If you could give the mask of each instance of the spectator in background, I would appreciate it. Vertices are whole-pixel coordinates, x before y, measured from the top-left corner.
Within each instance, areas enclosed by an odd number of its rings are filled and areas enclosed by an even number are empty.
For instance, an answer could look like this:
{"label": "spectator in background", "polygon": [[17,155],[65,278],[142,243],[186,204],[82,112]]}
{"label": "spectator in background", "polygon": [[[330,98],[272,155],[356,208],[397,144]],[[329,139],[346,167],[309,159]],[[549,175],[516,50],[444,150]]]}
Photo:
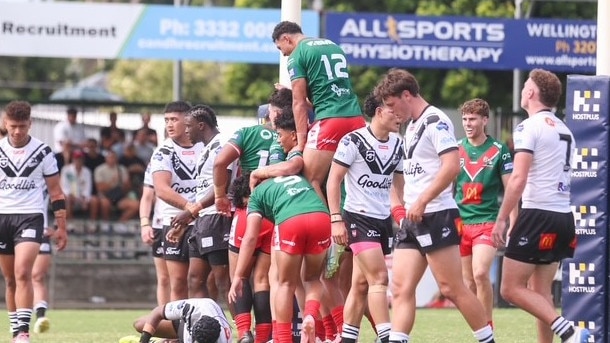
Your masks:
{"label": "spectator in background", "polygon": [[57,123],[54,128],[54,152],[62,152],[66,144],[74,148],[81,148],[86,140],[84,126],[77,123],[77,110],[71,106],[67,111],[67,117],[66,121],[62,121]]}
{"label": "spectator in background", "polygon": [[88,168],[91,173],[92,191],[92,195],[97,195],[97,189],[93,177],[94,172],[97,167],[105,163],[105,159],[99,150],[98,141],[93,138],[88,138],[86,141],[84,150],[85,154],[84,161],[84,165]]}
{"label": "spectator in background", "polygon": [[132,190],[136,193],[137,197],[140,198],[142,193],[142,188],[144,179],[144,175],[146,168],[146,163],[136,155],[136,151],[133,144],[128,144],[125,148],[123,155],[118,159],[118,163],[126,168],[128,172],[130,181],[132,186]]}
{"label": "spectator in background", "polygon": [[65,140],[62,144],[62,150],[54,154],[57,162],[58,169],[61,171],[64,166],[72,162],[72,153],[74,150],[72,144],[66,141]]}
{"label": "spectator in background", "polygon": [[145,136],[150,143],[156,148],[158,144],[158,141],[157,134],[156,130],[150,127],[151,116],[151,112],[145,112],[141,114],[141,115],[143,126],[135,132],[134,133],[134,138],[135,136],[137,131],[143,131],[145,134]]}
{"label": "spectator in background", "polygon": [[109,113],[110,126],[101,128],[100,132],[101,146],[102,151],[106,151],[112,149],[115,144],[119,143],[123,143],[125,140],[125,133],[122,129],[118,128],[116,124],[117,118],[117,113],[113,111]]}
{"label": "spectator in background", "polygon": [[61,187],[66,197],[66,216],[68,220],[68,228],[70,231],[74,230],[69,220],[73,218],[74,211],[89,211],[91,220],[97,220],[99,215],[99,208],[100,204],[97,196],[92,196],[92,172],[84,166],[84,159],[85,153],[81,150],[75,150],[72,154],[73,162],[61,169],[60,180]]}
{"label": "spectator in background", "polygon": [[149,162],[156,147],[156,145],[149,140],[148,131],[146,128],[142,128],[134,132],[133,143],[137,156],[146,163]]}
{"label": "spectator in background", "polygon": [[117,156],[114,151],[110,150],[106,152],[106,158],[105,163],[96,168],[94,172],[94,178],[100,200],[101,216],[102,222],[100,226],[101,231],[106,232],[111,230],[108,223],[110,219],[112,207],[116,207],[119,212],[118,223],[113,226],[114,232],[123,233],[128,231],[126,224],[127,221],[135,216],[139,211],[139,202],[133,190],[127,169],[123,166],[119,165]]}

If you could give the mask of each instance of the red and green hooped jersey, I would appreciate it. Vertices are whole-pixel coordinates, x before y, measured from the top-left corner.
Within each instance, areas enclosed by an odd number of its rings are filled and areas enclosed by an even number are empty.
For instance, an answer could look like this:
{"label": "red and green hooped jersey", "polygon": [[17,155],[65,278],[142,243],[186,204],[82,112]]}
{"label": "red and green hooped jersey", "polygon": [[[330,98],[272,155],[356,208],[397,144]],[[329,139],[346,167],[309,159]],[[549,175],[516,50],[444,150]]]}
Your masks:
{"label": "red and green hooped jersey", "polygon": [[511,173],[513,168],[512,157],[506,145],[499,142],[488,136],[485,142],[479,146],[472,146],[466,137],[458,143],[460,159],[460,173],[457,178],[455,198],[459,208],[464,224],[472,224],[490,222],[495,222],[499,210],[498,197],[502,188],[502,175]]}

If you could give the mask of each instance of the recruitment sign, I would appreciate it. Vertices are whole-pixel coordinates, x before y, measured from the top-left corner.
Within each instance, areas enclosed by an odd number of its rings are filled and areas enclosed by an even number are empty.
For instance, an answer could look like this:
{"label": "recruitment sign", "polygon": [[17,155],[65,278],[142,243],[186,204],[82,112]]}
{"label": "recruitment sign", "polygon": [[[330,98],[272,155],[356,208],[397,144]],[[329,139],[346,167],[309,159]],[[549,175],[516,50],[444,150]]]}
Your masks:
{"label": "recruitment sign", "polygon": [[[254,9],[207,7],[180,7],[156,5],[58,2],[36,2],[32,3],[2,3],[0,11],[0,56],[54,57],[77,58],[200,60],[226,62],[260,63],[279,64],[279,53],[271,39],[272,30],[281,19],[280,9]],[[310,36],[319,36],[319,15],[312,11],[302,11],[303,31]]]}
{"label": "recruitment sign", "polygon": [[522,20],[467,17],[431,17],[391,14],[328,13],[326,20],[327,25],[325,31],[328,38],[341,45],[353,65],[429,68],[460,68],[502,70],[542,68],[555,71],[594,73],[596,65],[596,41],[597,27],[595,21],[559,20]]}

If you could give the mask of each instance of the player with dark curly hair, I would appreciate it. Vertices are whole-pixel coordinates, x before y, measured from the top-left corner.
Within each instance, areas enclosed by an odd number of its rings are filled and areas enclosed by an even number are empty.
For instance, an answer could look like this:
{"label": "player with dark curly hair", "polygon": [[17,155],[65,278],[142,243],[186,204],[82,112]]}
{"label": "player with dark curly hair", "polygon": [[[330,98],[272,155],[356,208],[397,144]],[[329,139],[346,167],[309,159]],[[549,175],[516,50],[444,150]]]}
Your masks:
{"label": "player with dark curly hair", "polygon": [[214,300],[207,298],[193,298],[175,301],[158,306],[147,315],[137,319],[133,325],[136,330],[141,333],[140,337],[133,335],[120,338],[119,343],[140,343],[167,342],[162,339],[176,339],[181,343],[232,343],[232,329],[220,306]]}

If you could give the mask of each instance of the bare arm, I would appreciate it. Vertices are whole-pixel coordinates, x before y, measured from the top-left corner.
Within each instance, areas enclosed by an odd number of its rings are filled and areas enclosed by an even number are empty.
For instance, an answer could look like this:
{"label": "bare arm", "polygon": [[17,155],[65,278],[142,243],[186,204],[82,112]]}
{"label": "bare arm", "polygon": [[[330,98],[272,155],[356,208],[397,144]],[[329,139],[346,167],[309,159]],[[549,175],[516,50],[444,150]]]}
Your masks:
{"label": "bare arm", "polygon": [[297,156],[299,157],[294,157],[289,160],[281,162],[276,164],[263,167],[257,169],[252,172],[250,176],[250,188],[252,189],[258,184],[264,180],[270,178],[281,176],[286,176],[299,174],[303,168],[304,164],[302,156]]}
{"label": "bare arm", "polygon": [[152,211],[154,205],[155,195],[154,190],[151,186],[143,185],[142,196],[140,200],[139,207],[141,234],[142,241],[147,244],[151,245],[153,241],[153,231],[150,220],[151,220],[150,215]]}
{"label": "bare arm", "polygon": [[187,200],[180,195],[171,188],[171,179],[172,177],[171,172],[162,170],[161,171],[157,171],[152,174],[154,187],[156,196],[167,203],[172,206],[180,209],[184,209],[187,204]]}
{"label": "bare arm", "polygon": [[226,143],[217,156],[214,162],[213,173],[215,204],[219,213],[229,216],[231,212],[231,205],[227,195],[228,187],[230,180],[230,178],[226,171],[228,166],[239,157],[239,150],[230,143]]}
{"label": "bare arm", "polygon": [[[509,231],[511,230],[514,225],[516,221],[519,210],[518,202],[517,200],[517,205],[513,207],[509,214]],[[508,186],[508,182],[511,176],[511,174],[506,174],[502,175],[502,180],[504,187],[505,191],[504,194],[506,194],[506,190]]]}
{"label": "bare arm", "polygon": [[[57,248],[60,251],[64,249],[67,244],[66,221],[65,196],[61,188],[59,173],[52,176],[45,177],[45,181],[53,208],[57,229],[52,236],[55,240]],[[55,208],[54,203],[57,204],[63,203],[63,208]]]}
{"label": "bare arm", "polygon": [[335,162],[332,162],[329,173],[326,186],[328,206],[331,214],[331,233],[334,243],[342,245],[347,245],[347,231],[341,215],[341,184],[348,171],[348,168]]}
{"label": "bare arm", "polygon": [[303,151],[306,142],[308,129],[308,109],[311,107],[308,102],[307,97],[307,84],[305,78],[301,78],[293,81],[292,82],[293,105],[292,106],[294,114],[297,137],[297,146],[300,151]]}

